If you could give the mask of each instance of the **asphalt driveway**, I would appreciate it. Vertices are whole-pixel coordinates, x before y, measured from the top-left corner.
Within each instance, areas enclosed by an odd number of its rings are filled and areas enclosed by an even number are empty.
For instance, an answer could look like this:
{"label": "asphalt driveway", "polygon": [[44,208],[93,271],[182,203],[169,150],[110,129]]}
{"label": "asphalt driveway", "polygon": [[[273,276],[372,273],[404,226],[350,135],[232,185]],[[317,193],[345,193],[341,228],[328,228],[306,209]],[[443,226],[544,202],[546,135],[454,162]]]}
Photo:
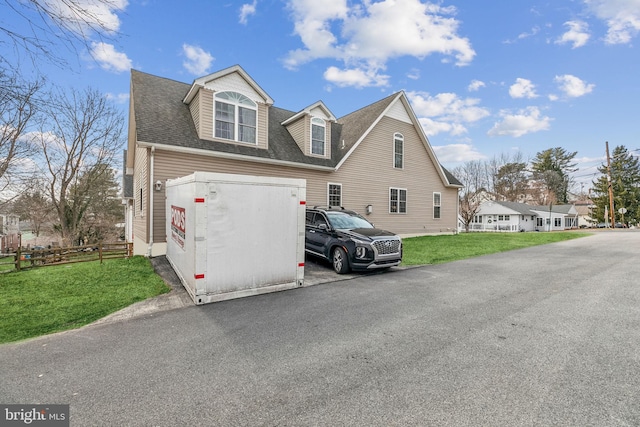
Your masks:
{"label": "asphalt driveway", "polygon": [[70,403],[72,425],[191,426],[304,426],[308,425],[399,426],[640,426],[640,232],[598,232],[591,237],[434,266],[408,269],[197,307],[190,306],[92,326],[21,343],[0,346],[0,403]]}

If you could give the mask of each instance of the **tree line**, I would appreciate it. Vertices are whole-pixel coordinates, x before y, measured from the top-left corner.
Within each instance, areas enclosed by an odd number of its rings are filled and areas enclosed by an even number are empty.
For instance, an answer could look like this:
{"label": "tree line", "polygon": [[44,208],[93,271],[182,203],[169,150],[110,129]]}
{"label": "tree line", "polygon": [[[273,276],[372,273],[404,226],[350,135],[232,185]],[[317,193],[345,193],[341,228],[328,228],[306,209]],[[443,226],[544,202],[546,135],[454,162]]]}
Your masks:
{"label": "tree line", "polygon": [[[47,227],[58,234],[64,244],[87,243],[115,238],[120,234],[115,224],[124,222],[116,173],[118,155],[124,144],[124,116],[102,93],[92,88],[81,90],[60,88],[37,76],[38,64],[44,61],[68,70],[68,64],[61,54],[65,49],[77,54],[78,49],[88,50],[92,37],[109,38],[115,35],[99,12],[101,4],[111,10],[117,5],[109,0],[96,0],[91,8],[80,0],[71,0],[54,5],[46,1],[34,0],[27,2],[7,2],[6,12],[11,15],[0,29],[0,46],[9,50],[0,50],[0,213],[16,213],[30,222],[32,231],[38,236]],[[36,77],[27,77],[21,71],[20,62],[31,61],[36,71]]]}
{"label": "tree line", "polygon": [[[570,194],[575,181],[571,174],[577,171],[575,159],[577,152],[570,152],[561,147],[550,148],[538,152],[532,160],[526,161],[520,152],[512,155],[504,155],[488,160],[469,161],[451,171],[463,184],[460,194],[460,214],[462,222],[467,230],[479,211],[481,203],[486,200],[506,201],[548,206],[555,204],[565,204],[573,202],[578,198],[591,202],[591,216],[593,223],[608,222],[607,215],[609,203],[609,183],[611,183],[617,221],[636,226],[640,220],[640,164],[637,156],[624,146],[616,146],[613,152],[609,182],[607,166],[604,162],[598,169],[600,175],[593,181],[589,194]],[[624,207],[624,214],[617,211]]]}

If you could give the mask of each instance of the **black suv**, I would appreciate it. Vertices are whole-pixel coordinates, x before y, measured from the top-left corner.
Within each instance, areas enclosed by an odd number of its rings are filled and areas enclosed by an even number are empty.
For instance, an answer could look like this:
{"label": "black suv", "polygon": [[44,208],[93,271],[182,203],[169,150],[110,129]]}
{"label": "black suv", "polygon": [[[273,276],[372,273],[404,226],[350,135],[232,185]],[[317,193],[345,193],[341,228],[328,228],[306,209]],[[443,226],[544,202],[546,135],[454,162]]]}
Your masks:
{"label": "black suv", "polygon": [[350,269],[357,270],[363,270],[392,267],[400,264],[402,256],[402,243],[400,237],[388,231],[377,229],[363,217],[353,211],[335,207],[315,207],[306,209],[306,217],[305,248],[307,253],[327,259],[331,262],[335,271],[340,274],[347,273]]}

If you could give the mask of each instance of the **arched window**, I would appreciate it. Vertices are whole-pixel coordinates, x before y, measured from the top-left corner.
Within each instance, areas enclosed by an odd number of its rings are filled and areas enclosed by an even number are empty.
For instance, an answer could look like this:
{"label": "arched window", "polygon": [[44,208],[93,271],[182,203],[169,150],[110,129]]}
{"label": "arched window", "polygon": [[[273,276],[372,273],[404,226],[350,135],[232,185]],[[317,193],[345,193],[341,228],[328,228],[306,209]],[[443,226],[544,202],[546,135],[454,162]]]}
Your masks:
{"label": "arched window", "polygon": [[403,169],[404,147],[404,136],[400,133],[394,133],[394,168]]}
{"label": "arched window", "polygon": [[325,155],[326,135],[326,124],[324,120],[320,118],[314,117],[311,121],[311,152],[312,154],[324,156]]}
{"label": "arched window", "polygon": [[215,94],[215,124],[214,137],[255,144],[256,140],[257,104],[247,97],[237,92],[221,92]]}

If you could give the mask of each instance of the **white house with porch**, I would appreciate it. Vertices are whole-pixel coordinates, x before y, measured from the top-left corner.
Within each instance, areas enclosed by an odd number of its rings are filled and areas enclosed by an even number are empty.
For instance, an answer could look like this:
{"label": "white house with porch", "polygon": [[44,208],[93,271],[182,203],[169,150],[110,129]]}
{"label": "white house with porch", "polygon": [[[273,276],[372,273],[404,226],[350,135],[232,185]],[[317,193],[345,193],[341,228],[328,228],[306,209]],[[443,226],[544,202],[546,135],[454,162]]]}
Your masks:
{"label": "white house with porch", "polygon": [[521,203],[496,201],[486,201],[481,203],[480,208],[469,227],[469,231],[519,232],[524,231],[561,231],[578,227],[578,210],[572,205],[533,206]]}

